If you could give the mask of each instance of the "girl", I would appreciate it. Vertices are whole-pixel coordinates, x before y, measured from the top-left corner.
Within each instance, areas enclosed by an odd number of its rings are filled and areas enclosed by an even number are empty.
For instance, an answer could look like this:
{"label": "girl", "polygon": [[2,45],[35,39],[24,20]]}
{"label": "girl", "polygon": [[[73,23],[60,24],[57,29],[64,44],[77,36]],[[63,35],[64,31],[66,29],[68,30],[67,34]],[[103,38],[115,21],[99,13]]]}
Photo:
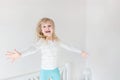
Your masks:
{"label": "girl", "polygon": [[40,51],[41,55],[41,65],[40,76],[40,80],[51,80],[49,79],[56,80],[60,80],[60,72],[58,68],[57,61],[58,47],[61,47],[68,50],[81,54],[84,57],[88,56],[87,55],[87,53],[83,51],[78,50],[72,47],[70,47],[66,45],[58,39],[58,38],[55,33],[55,25],[53,20],[49,18],[42,18],[39,22],[37,28],[36,27],[37,37],[38,39],[36,43],[32,46],[29,48],[25,50],[21,51],[14,50],[13,52],[9,51],[8,50],[7,55],[13,62],[17,59],[21,57],[27,56],[31,54],[33,54]]}

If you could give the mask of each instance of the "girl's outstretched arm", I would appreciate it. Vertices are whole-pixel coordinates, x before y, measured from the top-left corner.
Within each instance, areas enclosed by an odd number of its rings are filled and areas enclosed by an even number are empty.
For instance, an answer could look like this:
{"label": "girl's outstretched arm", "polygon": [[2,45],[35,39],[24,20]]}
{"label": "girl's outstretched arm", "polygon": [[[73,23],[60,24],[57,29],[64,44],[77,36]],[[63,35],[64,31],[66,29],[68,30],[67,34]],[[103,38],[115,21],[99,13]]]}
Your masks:
{"label": "girl's outstretched arm", "polygon": [[15,49],[13,50],[15,51],[7,51],[6,56],[12,60],[12,62],[13,62],[17,59],[21,57],[24,57],[38,52],[39,51],[40,43],[41,42],[37,42],[35,43],[34,43],[29,47],[25,49],[19,50],[19,51]]}
{"label": "girl's outstretched arm", "polygon": [[72,46],[68,45],[61,41],[59,41],[60,48],[61,47],[65,49],[73,52],[78,53],[82,55],[82,57],[86,58],[88,54],[86,53],[88,52],[82,51]]}
{"label": "girl's outstretched arm", "polygon": [[34,43],[30,46],[27,48],[23,49],[19,51],[21,53],[21,57],[29,56],[29,55],[37,53],[40,49],[40,44],[41,43],[38,42]]}

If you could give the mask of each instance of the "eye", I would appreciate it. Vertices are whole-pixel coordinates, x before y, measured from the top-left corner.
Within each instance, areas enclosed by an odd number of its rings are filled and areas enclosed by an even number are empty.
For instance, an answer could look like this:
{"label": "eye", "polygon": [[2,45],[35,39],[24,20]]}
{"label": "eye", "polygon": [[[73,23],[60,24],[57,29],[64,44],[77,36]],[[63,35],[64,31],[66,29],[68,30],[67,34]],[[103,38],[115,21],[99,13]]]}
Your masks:
{"label": "eye", "polygon": [[51,27],[51,25],[48,25],[48,27]]}
{"label": "eye", "polygon": [[46,28],[46,26],[43,26],[43,28]]}

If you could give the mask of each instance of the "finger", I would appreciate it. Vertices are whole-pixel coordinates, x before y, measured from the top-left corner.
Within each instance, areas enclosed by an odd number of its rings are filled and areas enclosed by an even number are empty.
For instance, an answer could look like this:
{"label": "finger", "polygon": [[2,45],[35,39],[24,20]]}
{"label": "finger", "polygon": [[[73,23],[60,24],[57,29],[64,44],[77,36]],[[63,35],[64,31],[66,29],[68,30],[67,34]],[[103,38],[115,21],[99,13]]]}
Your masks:
{"label": "finger", "polygon": [[7,54],[15,54],[15,52],[7,51]]}
{"label": "finger", "polygon": [[15,49],[13,50],[17,52],[17,50]]}
{"label": "finger", "polygon": [[5,55],[9,58],[13,58],[14,56],[14,54],[10,53],[12,54],[7,54]]}
{"label": "finger", "polygon": [[15,53],[19,53],[15,48],[14,51]]}
{"label": "finger", "polygon": [[13,58],[12,61],[13,64],[15,62],[15,58]]}
{"label": "finger", "polygon": [[5,55],[11,55],[11,53],[5,53]]}
{"label": "finger", "polygon": [[12,56],[14,54],[12,53],[7,53],[4,55],[8,56]]}
{"label": "finger", "polygon": [[7,57],[12,56],[11,54],[6,54]]}
{"label": "finger", "polygon": [[8,53],[12,53],[12,51],[7,51]]}
{"label": "finger", "polygon": [[14,59],[12,59],[11,63],[15,62],[14,61]]}
{"label": "finger", "polygon": [[10,53],[6,53],[5,55],[8,56],[12,56],[14,54]]}

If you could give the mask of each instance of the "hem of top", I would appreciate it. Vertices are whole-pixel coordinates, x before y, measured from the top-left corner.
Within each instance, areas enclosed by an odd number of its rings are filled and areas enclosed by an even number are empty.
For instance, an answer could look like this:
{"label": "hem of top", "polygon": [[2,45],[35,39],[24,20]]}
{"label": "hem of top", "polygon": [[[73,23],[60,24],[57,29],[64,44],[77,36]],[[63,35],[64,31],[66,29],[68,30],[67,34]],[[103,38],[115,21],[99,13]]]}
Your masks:
{"label": "hem of top", "polygon": [[42,70],[53,70],[58,68],[59,67],[49,68],[43,68],[41,67]]}

